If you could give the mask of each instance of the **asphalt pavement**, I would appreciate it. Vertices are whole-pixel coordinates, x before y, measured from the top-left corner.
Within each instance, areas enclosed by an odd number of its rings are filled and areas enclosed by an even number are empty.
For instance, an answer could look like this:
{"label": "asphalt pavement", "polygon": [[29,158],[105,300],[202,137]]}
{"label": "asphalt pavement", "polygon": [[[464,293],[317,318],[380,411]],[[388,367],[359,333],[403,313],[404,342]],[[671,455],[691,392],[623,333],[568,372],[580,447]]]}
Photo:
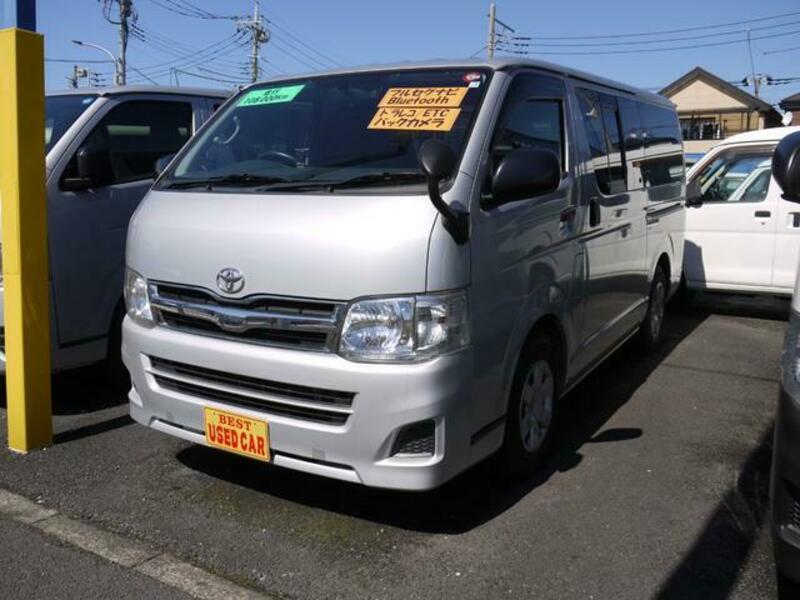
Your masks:
{"label": "asphalt pavement", "polygon": [[[52,447],[23,456],[0,450],[0,487],[31,499],[81,522],[142,542],[231,581],[282,598],[704,598],[776,598],[777,592],[767,525],[769,465],[781,346],[788,304],[782,301],[706,297],[668,316],[665,343],[655,355],[643,356],[629,343],[566,397],[555,453],[537,477],[517,485],[496,483],[486,466],[478,466],[438,490],[426,493],[402,493],[372,489],[265,466],[257,462],[176,440],[130,422],[124,398],[99,384],[99,369],[88,368],[54,377],[56,440]],[[0,520],[0,581],[23,581],[3,590],[3,598],[48,597],[170,597],[153,581],[135,574],[117,575],[121,568],[54,541],[27,525]],[[5,409],[0,410],[0,428],[5,446]]]}

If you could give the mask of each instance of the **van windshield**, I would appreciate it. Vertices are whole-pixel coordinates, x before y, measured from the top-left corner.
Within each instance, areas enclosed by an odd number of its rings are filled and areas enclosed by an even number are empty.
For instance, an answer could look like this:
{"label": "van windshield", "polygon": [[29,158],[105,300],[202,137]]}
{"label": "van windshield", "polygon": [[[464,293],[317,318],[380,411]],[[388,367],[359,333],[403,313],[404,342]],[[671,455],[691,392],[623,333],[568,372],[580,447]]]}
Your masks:
{"label": "van windshield", "polygon": [[81,95],[46,96],[45,101],[45,147],[47,153],[56,144],[77,119],[97,98],[96,94]]}
{"label": "van windshield", "polygon": [[424,191],[424,179],[416,161],[419,148],[426,139],[436,138],[449,145],[460,157],[489,78],[489,72],[472,69],[426,70],[371,72],[310,78],[265,84],[249,88],[229,103],[191,144],[184,155],[159,182],[159,188],[186,189],[205,186],[208,190],[236,188],[246,191],[306,191],[368,188],[392,193],[393,188],[415,186]]}

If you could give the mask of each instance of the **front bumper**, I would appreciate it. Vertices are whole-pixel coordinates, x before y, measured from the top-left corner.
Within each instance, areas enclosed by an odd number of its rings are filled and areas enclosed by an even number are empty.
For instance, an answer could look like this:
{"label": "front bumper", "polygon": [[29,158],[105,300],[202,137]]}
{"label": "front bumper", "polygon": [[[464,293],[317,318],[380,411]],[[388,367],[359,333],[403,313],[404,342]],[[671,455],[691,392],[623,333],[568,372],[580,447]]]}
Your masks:
{"label": "front bumper", "polygon": [[792,580],[800,581],[800,404],[790,396],[782,386],[777,411],[774,440],[771,488],[771,524],[776,564],[780,572]]}
{"label": "front bumper", "polygon": [[[145,328],[126,318],[123,325],[123,359],[131,375],[133,386],[129,396],[131,417],[144,425],[199,444],[205,444],[203,406],[217,408],[268,421],[273,464],[376,487],[412,490],[432,489],[471,465],[470,438],[471,412],[469,408],[473,356],[470,348],[420,364],[367,364],[351,362],[332,354],[275,348],[179,332],[163,327]],[[208,394],[189,393],[160,385],[151,357],[226,374],[290,385],[356,393],[345,424],[324,423],[241,405],[233,406]],[[393,455],[394,442],[405,425],[427,420],[434,421],[435,450],[432,456]],[[226,389],[209,380],[186,380],[215,391]]]}

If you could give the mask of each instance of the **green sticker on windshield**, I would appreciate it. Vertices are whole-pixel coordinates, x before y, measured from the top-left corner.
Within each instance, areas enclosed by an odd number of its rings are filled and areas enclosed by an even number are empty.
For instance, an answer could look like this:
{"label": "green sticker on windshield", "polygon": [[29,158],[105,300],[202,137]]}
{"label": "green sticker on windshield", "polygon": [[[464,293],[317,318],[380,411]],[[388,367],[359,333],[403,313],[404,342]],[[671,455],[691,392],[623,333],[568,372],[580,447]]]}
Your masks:
{"label": "green sticker on windshield", "polygon": [[306,84],[287,86],[254,90],[249,92],[239,101],[237,106],[243,107],[273,104],[291,102],[304,88]]}

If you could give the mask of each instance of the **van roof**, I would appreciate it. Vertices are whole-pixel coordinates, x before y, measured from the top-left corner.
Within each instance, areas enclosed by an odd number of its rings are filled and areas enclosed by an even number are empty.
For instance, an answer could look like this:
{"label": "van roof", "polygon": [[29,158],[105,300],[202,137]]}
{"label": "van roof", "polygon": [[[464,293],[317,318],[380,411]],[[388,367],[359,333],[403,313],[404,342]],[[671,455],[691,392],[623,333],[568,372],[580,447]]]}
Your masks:
{"label": "van roof", "polygon": [[672,108],[674,104],[665,97],[626,84],[578,70],[543,61],[508,57],[501,57],[492,59],[474,59],[438,60],[367,65],[363,66],[307,73],[296,75],[276,77],[264,81],[281,81],[323,75],[330,75],[392,70],[411,70],[429,68],[486,68],[496,71],[507,71],[522,67],[531,67],[559,74],[577,80],[589,82],[623,92],[647,101]]}
{"label": "van roof", "polygon": [[750,131],[734,135],[721,141],[717,146],[727,146],[733,144],[759,142],[778,142],[786,136],[792,133],[800,131],[800,126],[792,127],[777,127],[759,130]]}
{"label": "van roof", "polygon": [[80,95],[87,95],[96,94],[102,96],[114,96],[126,94],[139,94],[143,93],[152,94],[175,94],[197,96],[227,98],[232,92],[220,89],[206,88],[179,87],[148,85],[127,85],[125,86],[116,86],[89,88],[78,88],[51,92],[47,92],[45,96]]}

